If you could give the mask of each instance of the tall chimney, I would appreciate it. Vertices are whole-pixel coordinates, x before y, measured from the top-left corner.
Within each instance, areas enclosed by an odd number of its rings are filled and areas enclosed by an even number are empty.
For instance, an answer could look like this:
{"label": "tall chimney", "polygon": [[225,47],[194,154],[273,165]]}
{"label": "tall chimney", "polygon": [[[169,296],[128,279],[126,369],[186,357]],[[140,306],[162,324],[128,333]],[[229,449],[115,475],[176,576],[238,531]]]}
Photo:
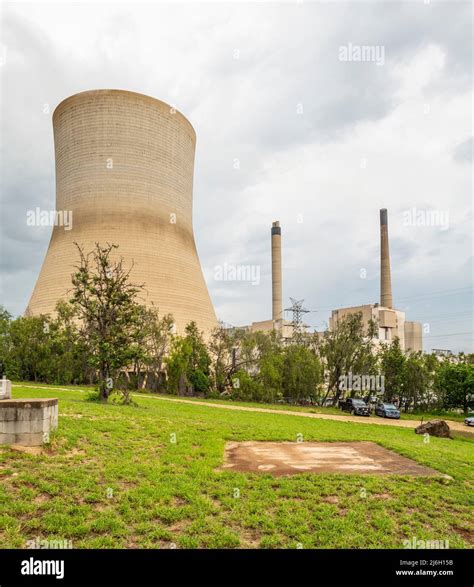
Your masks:
{"label": "tall chimney", "polygon": [[281,261],[281,229],[279,221],[272,222],[271,235],[272,270],[272,321],[282,321],[282,284]]}
{"label": "tall chimney", "polygon": [[381,249],[381,271],[380,292],[381,290],[380,303],[382,307],[392,308],[393,304],[391,280],[390,257],[389,251],[388,228],[388,224],[387,209],[380,209],[380,227]]}

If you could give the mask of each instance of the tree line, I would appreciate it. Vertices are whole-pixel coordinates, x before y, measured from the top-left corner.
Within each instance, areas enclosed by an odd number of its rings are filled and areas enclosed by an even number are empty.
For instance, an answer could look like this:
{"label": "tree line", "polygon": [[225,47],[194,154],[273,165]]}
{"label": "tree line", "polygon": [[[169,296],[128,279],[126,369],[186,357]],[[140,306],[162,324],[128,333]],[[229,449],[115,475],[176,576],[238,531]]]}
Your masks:
{"label": "tree line", "polygon": [[[0,360],[5,376],[10,379],[62,384],[96,384],[98,399],[105,401],[115,392],[126,403],[130,401],[130,390],[145,390],[188,396],[220,397],[244,401],[334,405],[344,396],[381,399],[396,403],[404,410],[460,409],[468,413],[474,399],[474,355],[461,354],[440,359],[432,354],[402,351],[398,338],[390,344],[376,344],[374,336],[378,325],[372,322],[364,329],[361,314],[353,314],[339,321],[335,328],[321,333],[305,334],[289,341],[283,339],[277,331],[266,333],[240,328],[227,329],[220,325],[205,338],[194,322],[189,323],[182,335],[176,334],[172,315],[160,316],[157,308],[145,306],[140,298],[145,285],[130,283],[130,270],[124,267],[122,259],[113,260],[115,245],[98,245],[87,254],[78,246],[79,262],[72,276],[72,286],[68,301],[59,302],[54,316],[23,316],[14,319],[6,310],[0,308]],[[364,383],[378,382],[376,387]]]}

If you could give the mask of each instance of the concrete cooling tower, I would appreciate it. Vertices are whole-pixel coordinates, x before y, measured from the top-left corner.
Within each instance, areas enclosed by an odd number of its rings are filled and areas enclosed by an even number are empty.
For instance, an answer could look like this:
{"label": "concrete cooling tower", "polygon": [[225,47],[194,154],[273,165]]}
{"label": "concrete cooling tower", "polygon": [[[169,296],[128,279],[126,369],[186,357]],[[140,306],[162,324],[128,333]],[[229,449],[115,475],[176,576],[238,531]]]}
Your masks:
{"label": "concrete cooling tower", "polygon": [[58,225],[54,226],[48,250],[27,310],[28,315],[52,314],[58,300],[67,298],[71,285],[71,274],[79,258],[74,241],[90,252],[97,242],[118,244],[117,256],[123,257],[125,267],[133,266],[131,281],[146,285],[142,296],[146,305],[154,304],[161,314],[173,313],[178,333],[182,333],[186,324],[195,319],[201,329],[207,332],[218,324],[202,273],[193,235],[192,214],[193,173],[196,135],[189,121],[170,106],[156,99],[132,92],[117,90],[98,90],[79,93],[66,99],[58,105],[53,116],[56,168],[56,210],[72,213],[72,229]]}

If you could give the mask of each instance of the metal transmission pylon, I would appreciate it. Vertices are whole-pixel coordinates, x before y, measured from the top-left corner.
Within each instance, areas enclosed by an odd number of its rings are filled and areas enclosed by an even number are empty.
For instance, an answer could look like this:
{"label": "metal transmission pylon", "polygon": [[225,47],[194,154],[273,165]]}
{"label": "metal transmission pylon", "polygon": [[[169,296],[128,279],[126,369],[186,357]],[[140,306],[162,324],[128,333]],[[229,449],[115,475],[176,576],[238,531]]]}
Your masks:
{"label": "metal transmission pylon", "polygon": [[292,317],[293,339],[300,342],[304,331],[303,315],[311,311],[303,308],[303,304],[304,300],[297,300],[290,297],[292,304],[290,308],[285,309],[285,311],[292,311]]}

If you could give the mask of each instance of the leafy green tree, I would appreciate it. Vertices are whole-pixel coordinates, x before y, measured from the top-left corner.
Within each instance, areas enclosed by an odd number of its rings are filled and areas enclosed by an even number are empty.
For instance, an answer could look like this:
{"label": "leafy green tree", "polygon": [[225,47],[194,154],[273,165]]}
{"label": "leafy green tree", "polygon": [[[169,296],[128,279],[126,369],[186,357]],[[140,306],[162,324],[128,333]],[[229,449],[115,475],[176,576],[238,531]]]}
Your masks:
{"label": "leafy green tree", "polygon": [[172,341],[170,352],[165,360],[167,376],[167,392],[174,393],[180,395],[191,395],[192,391],[191,384],[188,377],[190,360],[191,360],[191,350],[189,342],[185,337],[177,336]]}
{"label": "leafy green tree", "polygon": [[474,403],[474,364],[470,363],[453,363],[445,360],[440,366],[437,373],[435,384],[441,396],[441,400],[444,408],[462,408],[466,414]]}
{"label": "leafy green tree", "polygon": [[48,360],[51,368],[48,382],[63,384],[94,382],[94,372],[88,364],[86,347],[80,335],[74,316],[74,308],[67,302],[60,300],[56,306],[56,316],[49,321],[49,347],[50,355]]}
{"label": "leafy green tree", "polygon": [[11,344],[10,331],[12,320],[12,315],[0,305],[0,360],[2,372],[11,379],[18,379],[18,375],[10,363],[10,356],[12,347]]}
{"label": "leafy green tree", "polygon": [[266,353],[260,359],[256,376],[256,380],[260,383],[261,395],[259,401],[270,402],[275,402],[283,398],[284,392],[284,362],[285,358],[281,349],[273,345],[268,348]]}
{"label": "leafy green tree", "polygon": [[136,335],[134,351],[134,370],[138,385],[140,370],[144,372],[141,385],[142,389],[146,387],[150,378],[154,381],[154,385],[158,388],[164,379],[165,358],[169,351],[173,337],[174,323],[173,315],[167,314],[160,318],[158,311],[154,306],[148,308],[142,308],[141,324],[141,328],[136,331]]}
{"label": "leafy green tree", "polygon": [[467,353],[461,352],[457,355],[454,355],[453,358],[455,358],[458,363],[474,364],[474,353]]}
{"label": "leafy green tree", "polygon": [[176,337],[173,341],[170,354],[166,360],[168,379],[168,389],[172,392],[176,393],[193,395],[195,393],[207,393],[210,386],[210,368],[211,360],[206,345],[200,332],[195,322],[192,322],[186,326],[185,331],[186,335],[183,337]]}
{"label": "leafy green tree", "polygon": [[406,360],[402,371],[403,381],[401,403],[406,413],[411,407],[416,411],[420,405],[425,399],[428,388],[429,379],[425,361],[421,352],[411,352],[406,356]]}
{"label": "leafy green tree", "polygon": [[[89,364],[98,371],[100,401],[106,402],[114,388],[117,375],[119,371],[129,365],[134,359],[134,349],[133,344],[136,339],[136,333],[140,326],[141,313],[137,299],[143,286],[130,283],[131,268],[126,270],[123,265],[123,259],[114,262],[112,255],[118,245],[110,244],[103,246],[96,242],[95,248],[87,254],[78,244],[79,264],[72,276],[72,296],[70,301],[80,324],[80,334],[87,348]],[[128,402],[128,394],[123,399]]]}
{"label": "leafy green tree", "polygon": [[281,337],[276,333],[251,332],[244,329],[226,329],[220,326],[212,333],[209,343],[209,351],[212,360],[211,375],[213,388],[216,393],[230,395],[236,399],[248,399],[252,397],[254,401],[276,401],[282,397],[282,352]]}
{"label": "leafy green tree", "polygon": [[238,366],[252,376],[257,385],[254,386],[253,390],[256,401],[276,401],[283,397],[282,379],[283,351],[282,342],[280,334],[274,330],[268,333],[264,332],[247,332],[242,338],[238,356],[239,356]]}
{"label": "leafy green tree", "polygon": [[234,376],[232,398],[243,401],[248,401],[261,402],[265,395],[265,390],[262,382],[253,375],[252,375],[245,369],[241,368],[236,371]]}
{"label": "leafy green tree", "polygon": [[187,340],[191,351],[188,377],[194,392],[205,393],[208,391],[210,383],[209,379],[210,375],[210,369],[211,359],[201,333],[196,324],[193,320],[185,329]]}
{"label": "leafy green tree", "polygon": [[9,330],[9,342],[10,350],[6,362],[6,373],[8,377],[22,380],[41,381],[45,382],[53,378],[53,368],[50,361],[51,355],[50,319],[44,315],[31,317],[19,317],[11,322]]}
{"label": "leafy green tree", "polygon": [[216,394],[228,394],[232,392],[238,371],[246,367],[247,363],[245,355],[241,352],[243,341],[247,339],[248,333],[243,329],[227,329],[221,324],[212,331],[208,345],[208,349],[211,359],[211,384],[213,389]]}
{"label": "leafy green tree", "polygon": [[323,371],[321,363],[317,356],[307,347],[303,345],[289,345],[284,350],[283,354],[281,379],[284,397],[289,400],[296,402],[309,399],[314,400],[319,397],[319,389],[323,381]]}
{"label": "leafy green tree", "polygon": [[376,370],[376,360],[373,353],[373,339],[377,331],[377,324],[372,320],[368,323],[368,328],[364,329],[361,311],[346,316],[337,322],[333,329],[325,331],[323,335],[316,343],[319,352],[325,363],[325,369],[327,380],[327,392],[322,400],[323,404],[332,393],[332,401],[335,406],[341,395],[340,383],[342,378],[350,373],[370,375]]}
{"label": "leafy green tree", "polygon": [[211,375],[212,387],[217,394],[222,394],[226,392],[231,383],[231,379],[233,372],[233,367],[235,362],[236,350],[233,345],[233,340],[228,330],[221,324],[212,331],[208,347],[211,360]]}
{"label": "leafy green tree", "polygon": [[437,391],[435,384],[437,375],[437,371],[440,365],[437,356],[433,353],[429,354],[422,354],[421,356],[424,363],[425,371],[425,386],[423,402],[427,410],[438,409],[440,408],[442,403],[440,394]]}
{"label": "leafy green tree", "polygon": [[405,373],[406,357],[405,353],[401,350],[399,338],[397,337],[389,344],[382,344],[378,353],[381,374],[384,378],[384,401],[391,402],[402,395],[405,381]]}
{"label": "leafy green tree", "polygon": [[323,377],[322,365],[315,353],[306,344],[291,344],[284,347],[280,334],[273,331],[269,333],[219,329],[211,339],[210,348],[214,362],[213,373],[218,381],[220,375],[221,390],[229,388],[232,398],[266,402],[274,402],[285,398],[289,401],[297,402],[304,398],[314,398],[318,393]]}
{"label": "leafy green tree", "polygon": [[3,364],[6,376],[12,379],[21,379],[60,384],[83,383],[87,374],[85,359],[85,350],[78,335],[77,330],[72,318],[72,309],[66,302],[59,302],[56,309],[56,315],[53,319],[49,316],[23,316],[13,320],[5,313],[0,313],[0,359]]}

